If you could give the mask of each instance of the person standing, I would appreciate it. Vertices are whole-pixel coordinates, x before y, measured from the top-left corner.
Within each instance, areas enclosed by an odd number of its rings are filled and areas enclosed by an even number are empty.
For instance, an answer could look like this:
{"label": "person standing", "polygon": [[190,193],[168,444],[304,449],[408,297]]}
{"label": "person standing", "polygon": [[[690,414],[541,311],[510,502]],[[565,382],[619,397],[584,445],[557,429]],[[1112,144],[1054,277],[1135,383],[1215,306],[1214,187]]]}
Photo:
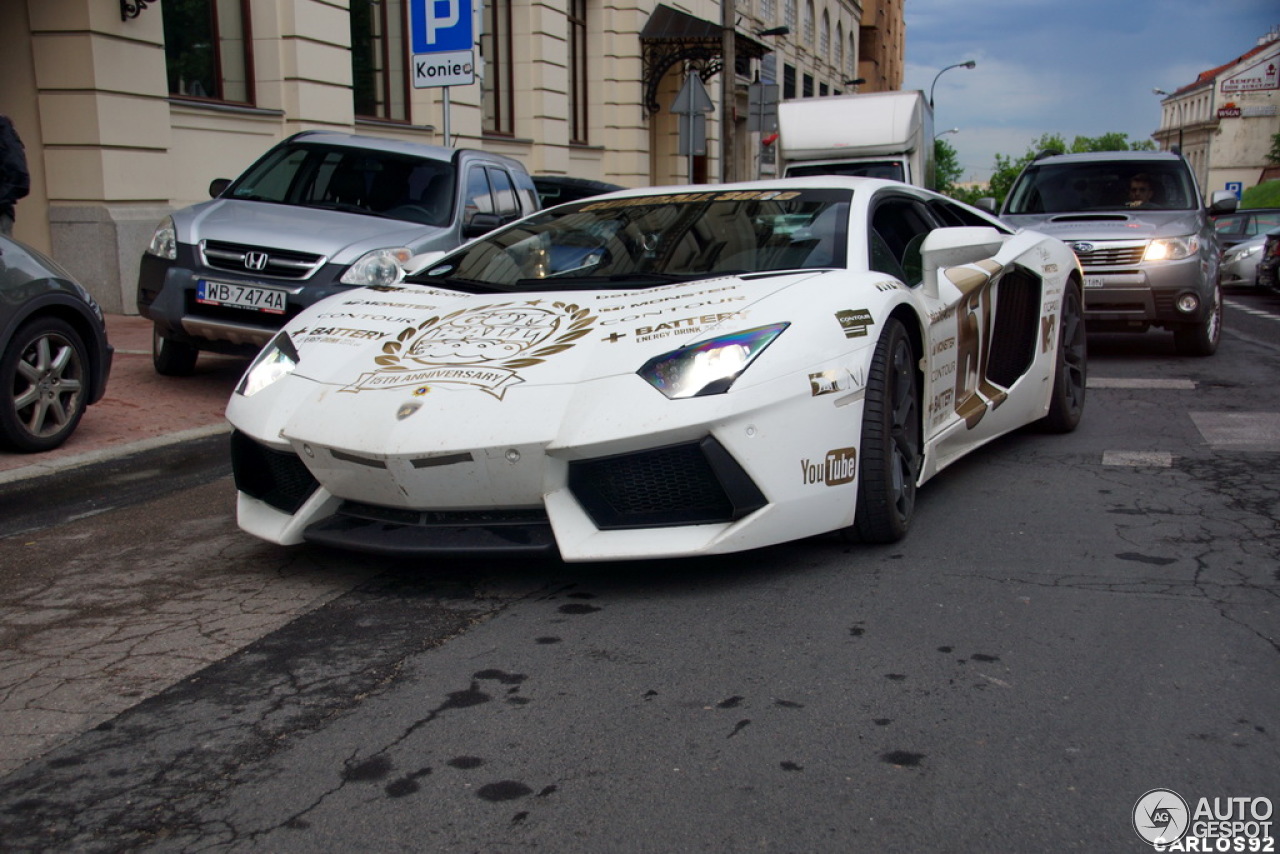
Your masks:
{"label": "person standing", "polygon": [[30,182],[24,146],[8,116],[0,114],[0,233],[11,237],[15,218],[15,205],[18,200],[28,195]]}

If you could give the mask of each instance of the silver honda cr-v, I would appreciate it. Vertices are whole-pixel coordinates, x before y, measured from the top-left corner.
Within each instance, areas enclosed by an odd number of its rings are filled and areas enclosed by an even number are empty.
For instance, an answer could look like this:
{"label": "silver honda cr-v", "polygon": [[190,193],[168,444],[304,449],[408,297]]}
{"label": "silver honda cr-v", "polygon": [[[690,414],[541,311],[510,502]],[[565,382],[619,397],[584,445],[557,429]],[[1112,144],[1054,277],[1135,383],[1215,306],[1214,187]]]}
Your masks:
{"label": "silver honda cr-v", "polygon": [[217,179],[210,184],[212,200],[177,210],[161,222],[141,259],[137,295],[138,312],[154,322],[153,360],[159,374],[178,376],[192,373],[199,351],[252,355],[292,316],[327,296],[357,287],[394,285],[403,273],[402,265],[415,255],[454,248],[462,242],[539,209],[537,191],[525,168],[517,160],[480,150],[443,148],[419,143],[332,132],[305,131],[280,142],[235,180]]}
{"label": "silver honda cr-v", "polygon": [[1222,299],[1218,281],[1219,247],[1210,214],[1235,210],[1236,198],[1228,192],[1215,193],[1207,208],[1189,164],[1176,152],[1130,151],[1069,154],[1042,154],[1020,172],[999,215],[1013,227],[1031,229],[1057,237],[1072,246],[1085,272],[1085,316],[1089,331],[1145,331],[1154,326],[1173,331],[1176,350],[1182,355],[1207,356],[1216,351],[1222,328]]}

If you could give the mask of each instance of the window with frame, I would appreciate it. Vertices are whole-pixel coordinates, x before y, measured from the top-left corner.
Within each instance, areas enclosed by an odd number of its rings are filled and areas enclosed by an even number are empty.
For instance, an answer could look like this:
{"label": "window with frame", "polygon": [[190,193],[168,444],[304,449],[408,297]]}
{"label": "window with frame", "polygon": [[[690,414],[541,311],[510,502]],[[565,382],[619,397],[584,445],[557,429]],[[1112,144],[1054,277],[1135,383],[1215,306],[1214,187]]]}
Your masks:
{"label": "window with frame", "polygon": [[511,0],[485,0],[483,13],[484,21],[480,42],[480,52],[485,64],[482,86],[483,129],[486,134],[514,135],[512,19]]}
{"label": "window with frame", "polygon": [[166,0],[162,10],[166,65],[169,93],[175,97],[252,105],[254,99],[249,0]]}
{"label": "window with frame", "polygon": [[588,84],[587,55],[587,0],[569,0],[568,13],[569,43],[569,94],[570,143],[585,144],[588,140],[587,93]]}
{"label": "window with frame", "polygon": [[408,69],[405,64],[407,23],[407,0],[350,0],[350,24],[354,110],[355,116],[393,121],[408,121],[409,85]]}
{"label": "window with frame", "polygon": [[805,5],[803,26],[803,40],[805,45],[812,48],[815,42],[815,8],[812,0],[808,0]]}
{"label": "window with frame", "polygon": [[765,28],[771,28],[774,24],[776,20],[776,13],[775,0],[760,0],[759,7],[759,17]]}

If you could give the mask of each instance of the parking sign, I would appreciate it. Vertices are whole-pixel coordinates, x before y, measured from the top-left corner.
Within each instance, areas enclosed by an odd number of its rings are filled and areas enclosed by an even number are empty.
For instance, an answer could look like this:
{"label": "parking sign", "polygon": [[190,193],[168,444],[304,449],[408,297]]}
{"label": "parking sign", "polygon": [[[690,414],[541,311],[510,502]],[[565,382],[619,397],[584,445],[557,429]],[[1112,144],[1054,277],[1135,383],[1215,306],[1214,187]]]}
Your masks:
{"label": "parking sign", "polygon": [[410,25],[413,60],[413,84],[415,88],[440,87],[474,84],[474,40],[472,0],[410,0]]}
{"label": "parking sign", "polygon": [[416,55],[443,52],[471,51],[473,47],[473,17],[471,0],[410,0],[410,17],[412,53]]}

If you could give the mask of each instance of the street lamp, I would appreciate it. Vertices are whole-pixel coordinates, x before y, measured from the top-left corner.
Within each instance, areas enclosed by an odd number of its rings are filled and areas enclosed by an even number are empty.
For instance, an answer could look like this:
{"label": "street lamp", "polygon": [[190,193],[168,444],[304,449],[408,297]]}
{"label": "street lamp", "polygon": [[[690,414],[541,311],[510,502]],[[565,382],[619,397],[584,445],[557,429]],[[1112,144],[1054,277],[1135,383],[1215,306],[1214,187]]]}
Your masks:
{"label": "street lamp", "polygon": [[958,128],[953,128],[941,132],[935,135],[939,138],[946,135],[959,133],[960,129]]}
{"label": "street lamp", "polygon": [[934,88],[939,77],[948,70],[961,67],[969,69],[973,69],[976,65],[976,61],[972,60],[951,65],[944,68],[937,73],[934,78],[930,88],[929,104],[931,108],[934,106]]}

